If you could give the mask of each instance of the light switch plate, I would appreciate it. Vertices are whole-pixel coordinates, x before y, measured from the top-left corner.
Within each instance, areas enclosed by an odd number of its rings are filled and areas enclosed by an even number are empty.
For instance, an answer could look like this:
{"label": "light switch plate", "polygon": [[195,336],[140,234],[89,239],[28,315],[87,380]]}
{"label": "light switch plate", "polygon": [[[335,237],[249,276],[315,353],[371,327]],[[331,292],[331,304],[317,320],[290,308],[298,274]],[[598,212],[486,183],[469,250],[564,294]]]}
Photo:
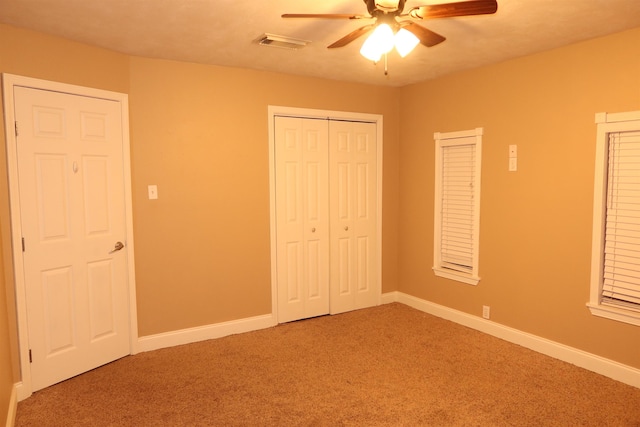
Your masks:
{"label": "light switch plate", "polygon": [[148,188],[148,196],[149,200],[153,200],[158,199],[158,192],[157,185],[149,185]]}

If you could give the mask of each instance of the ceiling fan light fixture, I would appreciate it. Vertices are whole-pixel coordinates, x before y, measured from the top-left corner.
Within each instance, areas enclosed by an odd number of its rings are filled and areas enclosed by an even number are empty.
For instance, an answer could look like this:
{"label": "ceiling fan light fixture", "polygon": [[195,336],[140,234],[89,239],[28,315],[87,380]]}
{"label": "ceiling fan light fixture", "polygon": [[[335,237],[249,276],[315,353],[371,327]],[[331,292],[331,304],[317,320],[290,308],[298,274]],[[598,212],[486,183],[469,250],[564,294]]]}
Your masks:
{"label": "ceiling fan light fixture", "polygon": [[382,54],[373,43],[367,43],[368,39],[363,44],[360,50],[360,54],[370,61],[377,62],[381,59]]}
{"label": "ceiling fan light fixture", "polygon": [[393,31],[389,25],[384,23],[377,26],[373,32],[365,41],[360,49],[360,53],[366,58],[375,62],[379,61],[382,55],[392,50],[395,44],[395,39]]}
{"label": "ceiling fan light fixture", "polygon": [[418,45],[420,41],[414,34],[407,30],[402,28],[395,34],[395,46],[397,50],[401,57],[405,57],[407,55]]}

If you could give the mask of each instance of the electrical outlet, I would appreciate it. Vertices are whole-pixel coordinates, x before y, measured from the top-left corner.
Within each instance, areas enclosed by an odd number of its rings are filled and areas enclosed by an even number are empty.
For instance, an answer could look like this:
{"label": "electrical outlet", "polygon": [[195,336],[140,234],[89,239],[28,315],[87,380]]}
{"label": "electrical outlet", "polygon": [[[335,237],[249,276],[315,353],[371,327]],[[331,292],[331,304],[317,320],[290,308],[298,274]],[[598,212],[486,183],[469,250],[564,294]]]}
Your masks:
{"label": "electrical outlet", "polygon": [[482,315],[483,318],[486,319],[490,319],[490,306],[483,306]]}

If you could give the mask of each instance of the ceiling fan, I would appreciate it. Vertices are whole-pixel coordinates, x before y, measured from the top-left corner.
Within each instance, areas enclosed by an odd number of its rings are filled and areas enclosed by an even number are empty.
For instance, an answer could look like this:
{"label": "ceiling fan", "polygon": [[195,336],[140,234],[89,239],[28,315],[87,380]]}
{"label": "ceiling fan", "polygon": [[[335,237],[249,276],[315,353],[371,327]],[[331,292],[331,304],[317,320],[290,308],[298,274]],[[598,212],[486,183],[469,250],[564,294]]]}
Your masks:
{"label": "ceiling fan", "polygon": [[[427,47],[436,45],[444,41],[445,37],[430,30],[412,21],[419,20],[488,14],[496,13],[498,7],[497,0],[473,0],[439,4],[416,6],[404,12],[405,0],[363,0],[367,7],[368,15],[352,14],[283,14],[281,18],[310,18],[364,20],[373,19],[373,23],[366,25],[355,30],[328,46],[328,48],[338,48],[346,45],[358,38],[386,24],[390,29],[392,35],[400,33],[405,30],[415,36],[412,49],[418,42]],[[362,54],[375,62],[375,56],[370,58],[361,50]],[[403,57],[404,56],[397,45],[396,46]]]}

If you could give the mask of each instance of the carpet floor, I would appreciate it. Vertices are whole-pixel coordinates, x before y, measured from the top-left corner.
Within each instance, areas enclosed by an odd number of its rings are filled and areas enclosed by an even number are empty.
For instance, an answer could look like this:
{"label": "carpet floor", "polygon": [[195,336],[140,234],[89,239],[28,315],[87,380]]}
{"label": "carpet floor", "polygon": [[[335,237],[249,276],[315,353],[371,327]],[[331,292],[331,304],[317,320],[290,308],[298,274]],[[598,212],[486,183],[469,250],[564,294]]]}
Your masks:
{"label": "carpet floor", "polygon": [[18,404],[15,426],[419,426],[593,426],[640,427],[640,390],[580,368],[400,304],[394,303],[373,308],[279,325],[273,328],[129,356],[40,391]]}

